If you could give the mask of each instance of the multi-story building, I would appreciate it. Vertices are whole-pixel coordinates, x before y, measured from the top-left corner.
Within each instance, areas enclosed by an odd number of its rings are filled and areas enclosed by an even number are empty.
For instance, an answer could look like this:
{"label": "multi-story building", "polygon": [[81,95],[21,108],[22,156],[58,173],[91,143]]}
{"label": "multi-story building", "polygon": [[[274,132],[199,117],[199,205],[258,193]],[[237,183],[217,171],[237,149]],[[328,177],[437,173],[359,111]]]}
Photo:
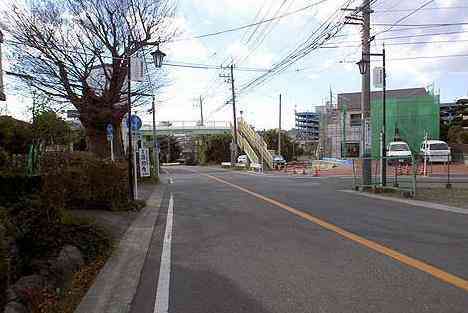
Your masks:
{"label": "multi-story building", "polygon": [[448,124],[452,122],[456,116],[460,106],[460,104],[455,102],[450,102],[448,103],[440,103],[440,115],[441,123],[443,123]]}
{"label": "multi-story building", "polygon": [[316,142],[319,140],[320,120],[320,113],[310,112],[295,112],[295,123],[297,132],[296,139],[298,141],[305,144],[306,143]]}

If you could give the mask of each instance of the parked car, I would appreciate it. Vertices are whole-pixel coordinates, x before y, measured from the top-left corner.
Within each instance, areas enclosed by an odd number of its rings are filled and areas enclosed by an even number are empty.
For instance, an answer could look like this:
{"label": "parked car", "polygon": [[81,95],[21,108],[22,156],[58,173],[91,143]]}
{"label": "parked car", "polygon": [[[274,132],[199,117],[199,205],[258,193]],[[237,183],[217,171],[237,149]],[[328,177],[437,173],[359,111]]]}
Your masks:
{"label": "parked car", "polygon": [[282,166],[286,164],[286,161],[283,156],[279,155],[273,155],[273,165],[274,167],[278,166]]}
{"label": "parked car", "polygon": [[237,160],[237,163],[244,164],[248,164],[248,159],[247,155],[240,155]]}
{"label": "parked car", "polygon": [[411,163],[412,157],[412,153],[407,143],[403,141],[397,141],[393,142],[390,142],[387,146],[387,152],[388,162],[389,164],[393,164],[400,163],[400,164]]}
{"label": "parked car", "polygon": [[426,158],[428,162],[451,162],[451,150],[447,143],[443,141],[437,140],[426,140],[422,142],[420,150],[423,158]]}

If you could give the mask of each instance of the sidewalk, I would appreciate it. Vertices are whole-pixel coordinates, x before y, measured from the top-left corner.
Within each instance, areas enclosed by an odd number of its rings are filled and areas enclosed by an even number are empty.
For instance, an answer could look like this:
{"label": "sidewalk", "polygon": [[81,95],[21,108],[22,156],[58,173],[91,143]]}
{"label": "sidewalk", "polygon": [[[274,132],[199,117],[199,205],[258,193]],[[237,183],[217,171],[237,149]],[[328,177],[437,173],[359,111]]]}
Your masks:
{"label": "sidewalk", "polygon": [[162,199],[166,186],[164,183],[167,179],[161,178],[162,184],[155,186],[155,189],[149,197],[147,201],[147,205],[136,218],[125,233],[116,250],[99,274],[96,280],[85,296],[74,313],[124,313],[129,312],[131,303],[136,291],[151,239],[158,215]]}

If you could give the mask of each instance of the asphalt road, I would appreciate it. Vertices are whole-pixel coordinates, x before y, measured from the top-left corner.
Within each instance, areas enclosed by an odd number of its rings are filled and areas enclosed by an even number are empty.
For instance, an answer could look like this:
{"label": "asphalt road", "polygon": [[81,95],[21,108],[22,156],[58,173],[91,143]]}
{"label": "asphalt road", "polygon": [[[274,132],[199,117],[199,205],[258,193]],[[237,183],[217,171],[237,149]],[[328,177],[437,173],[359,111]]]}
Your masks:
{"label": "asphalt road", "polygon": [[268,177],[202,167],[177,167],[168,169],[174,181],[167,190],[132,309],[133,313],[152,313],[156,312],[189,313],[256,312],[260,313],[313,312],[405,312],[430,312],[443,313],[468,312],[468,215],[453,213],[362,197],[337,191],[343,188],[343,181],[325,178]]}

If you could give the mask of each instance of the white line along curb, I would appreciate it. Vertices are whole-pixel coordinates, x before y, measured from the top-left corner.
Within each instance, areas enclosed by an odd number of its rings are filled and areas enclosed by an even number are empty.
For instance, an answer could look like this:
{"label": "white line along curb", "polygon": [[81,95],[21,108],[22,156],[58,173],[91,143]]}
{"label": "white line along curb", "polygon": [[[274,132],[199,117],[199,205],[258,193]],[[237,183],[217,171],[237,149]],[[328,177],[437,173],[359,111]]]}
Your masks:
{"label": "white line along curb", "polygon": [[173,194],[171,192],[169,203],[166,221],[166,225],[162,252],[160,266],[159,276],[156,294],[156,299],[154,309],[154,313],[167,313],[169,309],[169,292],[170,282],[171,260],[171,242],[172,238],[173,218],[173,206],[174,202],[173,198]]}
{"label": "white line along curb", "polygon": [[429,202],[416,200],[394,198],[383,196],[371,194],[367,194],[362,192],[350,190],[338,190],[341,192],[372,198],[382,200],[397,202],[402,203],[413,206],[422,207],[443,211],[468,215],[468,209],[459,208],[436,203]]}

